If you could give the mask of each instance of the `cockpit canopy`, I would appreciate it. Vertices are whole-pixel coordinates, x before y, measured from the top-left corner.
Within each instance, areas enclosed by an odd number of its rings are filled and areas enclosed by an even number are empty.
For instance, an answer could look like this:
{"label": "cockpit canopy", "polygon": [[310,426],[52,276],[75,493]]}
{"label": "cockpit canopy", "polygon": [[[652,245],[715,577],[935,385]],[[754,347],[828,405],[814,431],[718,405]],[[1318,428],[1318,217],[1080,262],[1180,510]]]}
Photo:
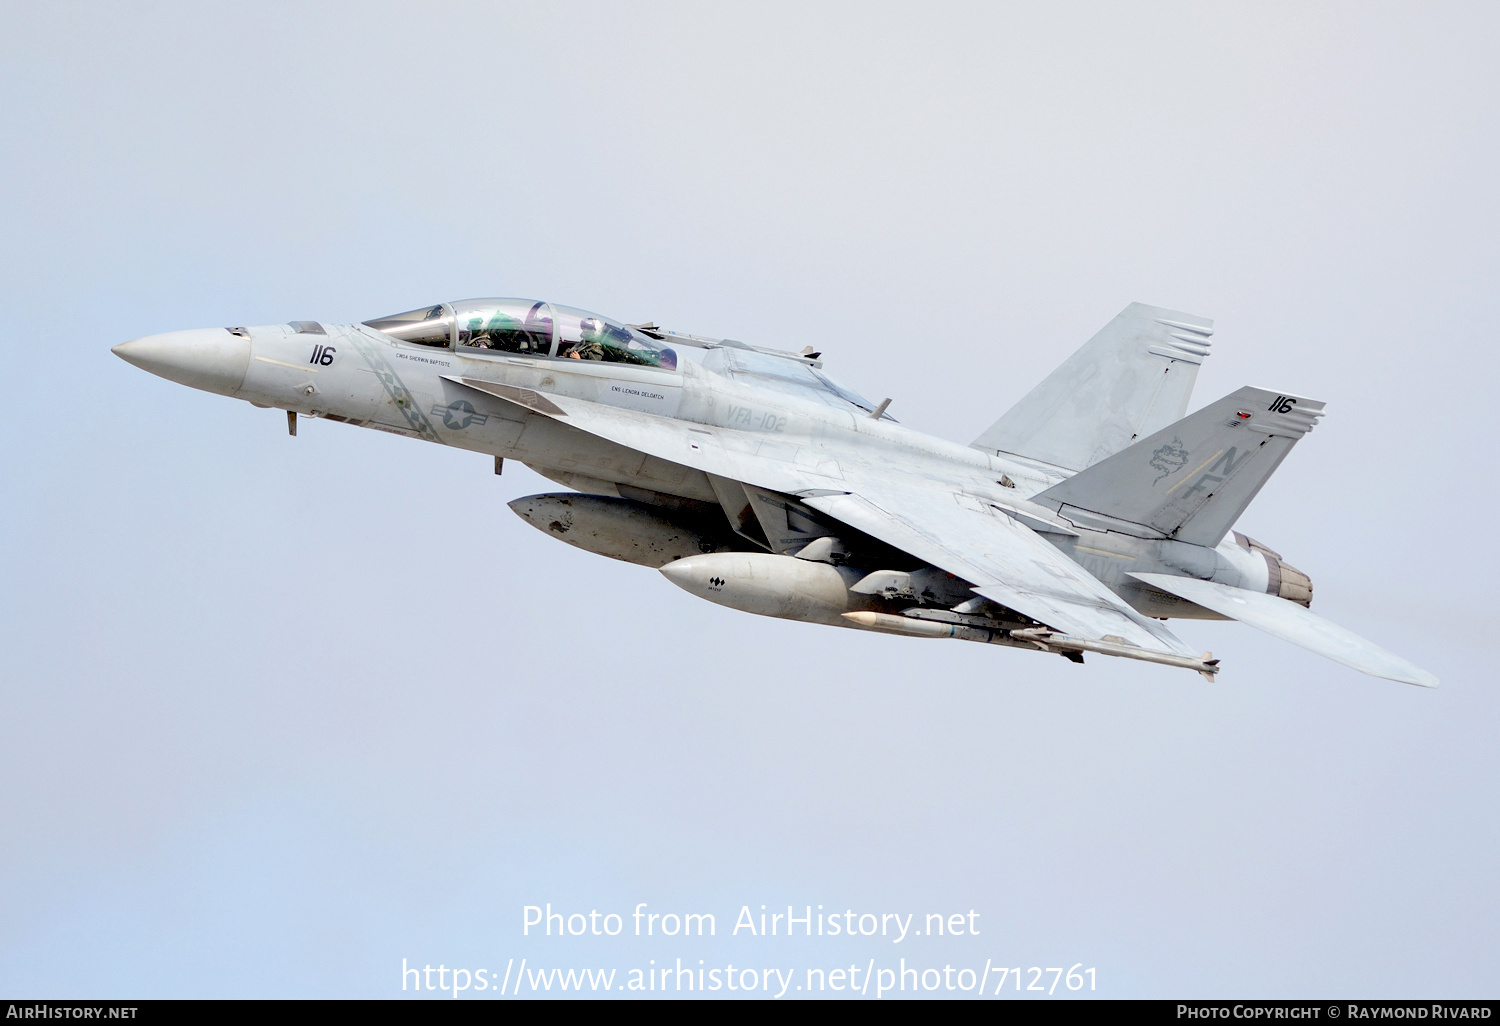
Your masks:
{"label": "cockpit canopy", "polygon": [[677,369],[677,353],[632,327],[586,311],[527,299],[487,298],[441,304],[363,322],[369,327],[406,342],[434,347],[503,352],[534,356],[631,364],[671,370]]}

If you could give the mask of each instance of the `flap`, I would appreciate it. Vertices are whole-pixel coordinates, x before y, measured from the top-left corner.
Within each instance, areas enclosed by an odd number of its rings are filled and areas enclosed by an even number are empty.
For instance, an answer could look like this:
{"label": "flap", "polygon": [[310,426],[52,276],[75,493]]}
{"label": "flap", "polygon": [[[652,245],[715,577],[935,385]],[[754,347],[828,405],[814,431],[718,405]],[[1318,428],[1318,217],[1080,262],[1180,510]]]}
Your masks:
{"label": "flap", "polygon": [[1191,657],[1196,654],[1164,626],[1137,613],[1090,574],[1028,528],[997,511],[992,515],[944,500],[944,491],[922,492],[856,486],[862,494],[804,496],[804,503],[975,585],[975,592],[1055,629],[1086,640],[1115,639],[1146,650]]}

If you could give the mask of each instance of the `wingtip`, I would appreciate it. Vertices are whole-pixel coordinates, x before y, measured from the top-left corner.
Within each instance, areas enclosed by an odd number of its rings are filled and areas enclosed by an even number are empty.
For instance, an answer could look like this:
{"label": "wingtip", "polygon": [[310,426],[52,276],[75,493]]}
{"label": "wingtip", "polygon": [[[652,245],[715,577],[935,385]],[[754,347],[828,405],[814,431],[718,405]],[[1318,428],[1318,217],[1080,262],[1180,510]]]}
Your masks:
{"label": "wingtip", "polygon": [[1385,668],[1391,672],[1382,672],[1368,669],[1363,671],[1377,677],[1424,688],[1434,689],[1438,687],[1440,682],[1437,676],[1398,657],[1393,657],[1394,664]]}

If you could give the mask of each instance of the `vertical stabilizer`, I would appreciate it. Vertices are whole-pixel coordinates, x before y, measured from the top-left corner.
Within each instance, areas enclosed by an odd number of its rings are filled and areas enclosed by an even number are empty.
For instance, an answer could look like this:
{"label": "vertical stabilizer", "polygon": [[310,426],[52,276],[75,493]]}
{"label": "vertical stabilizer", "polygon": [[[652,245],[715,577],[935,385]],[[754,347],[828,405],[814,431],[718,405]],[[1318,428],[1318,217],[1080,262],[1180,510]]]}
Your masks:
{"label": "vertical stabilizer", "polygon": [[1074,509],[1133,524],[1167,538],[1208,546],[1218,544],[1298,440],[1323,416],[1323,402],[1247,386],[1033,497],[1034,502],[1058,510],[1066,519]]}
{"label": "vertical stabilizer", "polygon": [[1086,468],[1184,416],[1199,367],[1209,351],[1213,321],[1194,315],[1132,303],[970,445],[974,448],[997,454],[1011,454],[1076,471]]}

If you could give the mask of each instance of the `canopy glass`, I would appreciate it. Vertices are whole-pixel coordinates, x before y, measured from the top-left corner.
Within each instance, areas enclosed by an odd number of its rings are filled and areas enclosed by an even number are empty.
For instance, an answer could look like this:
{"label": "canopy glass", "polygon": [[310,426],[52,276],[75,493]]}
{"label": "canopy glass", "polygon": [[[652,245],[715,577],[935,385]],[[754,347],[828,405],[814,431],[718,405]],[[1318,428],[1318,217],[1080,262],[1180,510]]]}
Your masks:
{"label": "canopy glass", "polygon": [[494,351],[555,358],[620,363],[674,370],[678,364],[676,352],[632,327],[586,311],[526,299],[488,298],[441,304],[363,322],[369,327],[407,342],[436,347]]}

